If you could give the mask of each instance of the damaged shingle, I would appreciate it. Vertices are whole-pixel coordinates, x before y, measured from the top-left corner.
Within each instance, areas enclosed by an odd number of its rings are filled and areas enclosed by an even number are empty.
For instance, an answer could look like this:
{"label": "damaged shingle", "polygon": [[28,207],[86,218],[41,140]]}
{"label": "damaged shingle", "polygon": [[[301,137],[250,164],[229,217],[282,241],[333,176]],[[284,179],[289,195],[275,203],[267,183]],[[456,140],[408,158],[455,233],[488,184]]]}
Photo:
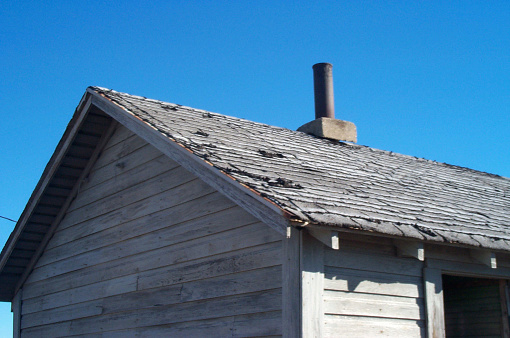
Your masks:
{"label": "damaged shingle", "polygon": [[269,186],[276,187],[280,187],[298,189],[304,188],[299,184],[294,183],[290,180],[279,177],[275,179],[265,176],[256,174],[242,170],[237,169],[233,168],[226,168],[225,171],[230,174],[235,174],[248,177],[266,182]]}
{"label": "damaged shingle", "polygon": [[259,150],[258,152],[264,157],[271,158],[284,158],[285,156],[283,154],[274,152],[271,152],[263,150]]}
{"label": "damaged shingle", "polygon": [[206,137],[210,136],[209,135],[209,134],[205,132],[200,129],[199,129],[195,132],[194,133],[194,134]]}
{"label": "damaged shingle", "polygon": [[432,237],[436,237],[438,235],[435,232],[430,229],[424,227],[417,224],[412,224],[413,227],[420,232],[428,235]]}
{"label": "damaged shingle", "polygon": [[296,184],[291,181],[292,180],[285,179],[278,177],[275,182],[270,180],[266,182],[271,186],[289,188],[300,189],[304,188],[299,184]]}

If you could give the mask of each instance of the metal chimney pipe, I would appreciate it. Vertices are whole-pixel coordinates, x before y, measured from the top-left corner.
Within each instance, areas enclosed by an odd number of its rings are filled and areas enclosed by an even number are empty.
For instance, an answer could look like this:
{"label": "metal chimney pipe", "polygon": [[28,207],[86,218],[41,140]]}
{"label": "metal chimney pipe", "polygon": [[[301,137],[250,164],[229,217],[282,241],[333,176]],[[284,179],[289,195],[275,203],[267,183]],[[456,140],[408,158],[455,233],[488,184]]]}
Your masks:
{"label": "metal chimney pipe", "polygon": [[315,109],[315,117],[316,119],[324,117],[333,118],[335,117],[334,110],[334,94],[333,87],[332,64],[328,63],[318,63],[313,65],[314,79],[314,87]]}

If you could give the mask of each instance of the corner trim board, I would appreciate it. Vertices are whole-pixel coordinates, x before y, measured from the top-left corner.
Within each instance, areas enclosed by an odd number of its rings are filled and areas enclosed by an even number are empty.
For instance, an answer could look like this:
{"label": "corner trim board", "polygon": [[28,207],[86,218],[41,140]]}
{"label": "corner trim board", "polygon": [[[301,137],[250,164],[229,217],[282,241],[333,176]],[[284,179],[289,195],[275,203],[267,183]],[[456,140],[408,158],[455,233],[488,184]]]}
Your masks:
{"label": "corner trim board", "polygon": [[424,268],[423,272],[425,288],[426,317],[427,327],[427,338],[441,338],[445,337],[444,305],[442,281],[442,272],[440,269]]}
{"label": "corner trim board", "polygon": [[302,337],[323,337],[324,315],[324,309],[323,305],[324,299],[324,246],[306,231],[301,231],[301,263],[302,307]]}
{"label": "corner trim board", "polygon": [[300,235],[301,231],[291,226],[288,227],[288,236],[283,239],[282,248],[283,252],[282,275],[282,293],[283,297],[282,302],[282,333],[283,337],[292,338],[301,336],[301,286],[300,263]]}

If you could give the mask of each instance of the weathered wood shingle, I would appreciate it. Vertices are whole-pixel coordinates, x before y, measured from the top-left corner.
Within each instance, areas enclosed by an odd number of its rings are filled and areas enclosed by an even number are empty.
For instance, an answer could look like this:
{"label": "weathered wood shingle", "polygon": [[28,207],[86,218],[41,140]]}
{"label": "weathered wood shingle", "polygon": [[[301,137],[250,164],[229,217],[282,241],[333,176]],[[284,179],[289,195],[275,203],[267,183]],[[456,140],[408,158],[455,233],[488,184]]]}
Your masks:
{"label": "weathered wood shingle", "polygon": [[89,92],[100,95],[151,126],[158,132],[181,145],[222,172],[255,191],[301,221],[319,225],[361,230],[395,236],[468,245],[506,251],[510,251],[510,179],[465,168],[375,149],[368,147],[317,138],[303,133],[209,112],[117,92],[97,87],[90,87]]}

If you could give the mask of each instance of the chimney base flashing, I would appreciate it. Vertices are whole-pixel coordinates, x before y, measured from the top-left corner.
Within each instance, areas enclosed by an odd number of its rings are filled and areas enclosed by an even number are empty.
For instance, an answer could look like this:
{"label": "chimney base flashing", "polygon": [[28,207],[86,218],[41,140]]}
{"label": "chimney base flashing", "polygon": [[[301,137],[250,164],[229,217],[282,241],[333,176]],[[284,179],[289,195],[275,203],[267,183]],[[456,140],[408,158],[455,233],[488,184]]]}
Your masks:
{"label": "chimney base flashing", "polygon": [[319,137],[340,141],[357,142],[357,135],[356,126],[352,122],[340,120],[332,118],[322,117],[307,123],[297,129],[299,131]]}

